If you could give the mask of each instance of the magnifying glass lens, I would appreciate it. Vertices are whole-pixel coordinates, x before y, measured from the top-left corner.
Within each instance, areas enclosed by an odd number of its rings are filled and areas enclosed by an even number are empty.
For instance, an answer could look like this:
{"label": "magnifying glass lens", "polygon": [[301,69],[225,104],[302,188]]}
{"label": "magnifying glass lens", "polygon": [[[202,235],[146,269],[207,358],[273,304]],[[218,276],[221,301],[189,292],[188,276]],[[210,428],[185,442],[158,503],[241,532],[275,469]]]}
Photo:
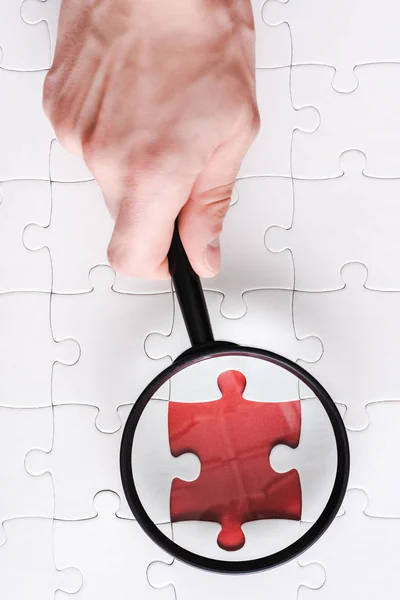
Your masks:
{"label": "magnifying glass lens", "polygon": [[149,398],[141,397],[143,407],[133,433],[130,461],[134,486],[142,512],[165,534],[165,524],[169,524],[170,539],[179,547],[205,558],[231,562],[260,559],[280,551],[297,541],[305,531],[300,522],[315,523],[329,502],[338,468],[337,445],[333,426],[323,404],[295,373],[266,357],[240,353],[240,347],[237,352],[203,358],[171,372],[169,379],[170,400],[157,399],[157,389],[149,387]]}

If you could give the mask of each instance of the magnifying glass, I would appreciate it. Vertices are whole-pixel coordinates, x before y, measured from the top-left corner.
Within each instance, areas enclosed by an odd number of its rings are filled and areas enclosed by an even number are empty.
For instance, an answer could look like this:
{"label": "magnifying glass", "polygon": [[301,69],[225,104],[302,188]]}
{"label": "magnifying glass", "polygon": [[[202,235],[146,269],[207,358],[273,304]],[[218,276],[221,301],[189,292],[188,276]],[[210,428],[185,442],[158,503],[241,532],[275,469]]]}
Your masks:
{"label": "magnifying glass", "polygon": [[[272,568],[291,560],[311,546],[327,529],[339,511],[347,487],[349,472],[349,446],[346,432],[340,413],[328,393],[306,370],[284,357],[266,350],[215,340],[200,280],[189,263],[176,224],[168,257],[173,284],[192,347],[185,351],[147,386],[135,403],[126,422],[121,444],[120,465],[123,488],[134,517],[153,541],[175,558],[202,569],[227,573],[247,573]],[[167,382],[171,393],[167,401],[159,391]],[[299,380],[307,393],[305,401],[298,398]]]}

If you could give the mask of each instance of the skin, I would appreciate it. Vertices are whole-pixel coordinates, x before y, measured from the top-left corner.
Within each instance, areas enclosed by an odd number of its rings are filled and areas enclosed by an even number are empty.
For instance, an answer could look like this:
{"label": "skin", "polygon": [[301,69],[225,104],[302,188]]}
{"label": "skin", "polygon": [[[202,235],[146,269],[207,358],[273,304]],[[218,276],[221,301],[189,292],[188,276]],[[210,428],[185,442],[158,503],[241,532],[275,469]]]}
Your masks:
{"label": "skin", "polygon": [[254,26],[250,0],[62,0],[58,37],[54,61],[45,81],[43,104],[58,138],[66,149],[83,157],[99,184],[115,224],[108,250],[109,263],[121,274],[149,278],[169,277],[167,256],[175,220],[178,214],[180,235],[192,266],[202,278],[215,275],[220,266],[219,236],[230,201],[233,186],[243,158],[259,130],[259,119],[255,94]]}

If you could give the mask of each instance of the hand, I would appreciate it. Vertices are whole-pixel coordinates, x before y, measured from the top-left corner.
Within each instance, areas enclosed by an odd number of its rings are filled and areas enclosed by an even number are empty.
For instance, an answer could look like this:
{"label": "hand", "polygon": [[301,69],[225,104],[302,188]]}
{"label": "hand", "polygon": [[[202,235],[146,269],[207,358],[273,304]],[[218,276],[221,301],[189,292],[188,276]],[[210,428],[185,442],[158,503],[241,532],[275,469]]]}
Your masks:
{"label": "hand", "polygon": [[200,276],[209,277],[217,272],[220,264],[219,237],[241,161],[258,131],[259,119],[255,96],[254,29],[250,0],[169,0],[165,2],[145,0],[63,0],[54,63],[45,81],[44,108],[64,148],[83,157],[100,185],[115,225],[108,251],[110,264],[120,273],[133,276],[157,278],[168,277],[167,254],[172,236],[174,221],[178,214],[181,238],[192,266]]}

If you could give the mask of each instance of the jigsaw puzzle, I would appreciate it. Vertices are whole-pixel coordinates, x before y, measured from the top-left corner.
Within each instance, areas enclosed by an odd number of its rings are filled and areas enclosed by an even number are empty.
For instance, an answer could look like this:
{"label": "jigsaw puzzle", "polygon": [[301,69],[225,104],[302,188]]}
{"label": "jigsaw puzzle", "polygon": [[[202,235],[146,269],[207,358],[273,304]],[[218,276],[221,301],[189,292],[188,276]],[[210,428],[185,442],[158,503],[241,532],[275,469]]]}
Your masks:
{"label": "jigsaw puzzle", "polygon": [[[142,600],[305,599],[328,600],[398,596],[397,565],[400,549],[399,429],[400,425],[399,228],[400,152],[399,133],[400,68],[399,3],[393,0],[379,2],[310,0],[252,0],[256,33],[257,92],[262,124],[260,134],[244,159],[222,235],[222,272],[204,283],[215,338],[271,349],[301,364],[321,381],[337,404],[348,428],[352,459],[350,489],[338,517],[320,540],[301,557],[271,571],[245,576],[221,575],[195,569],[165,554],[143,532],[127,506],[120,480],[118,458],[123,427],[140,390],[160,371],[190,345],[169,281],[149,282],[112,273],[105,253],[113,226],[100,189],[82,159],[70,155],[59,144],[41,106],[43,82],[55,51],[60,0],[0,0],[0,597],[9,600],[49,600],[65,596],[85,600],[136,597]],[[140,422],[132,462],[141,497],[158,527],[182,547],[218,559],[235,554],[240,561],[276,551],[304,534],[324,508],[336,467],[336,447],[326,414],[310,390],[284,371],[265,367],[268,390],[254,382],[246,370],[246,387],[237,375],[234,395],[239,406],[256,405],[257,419],[251,432],[257,442],[264,417],[277,407],[295,408],[295,422],[285,430],[292,446],[261,439],[265,452],[262,478],[293,479],[296,503],[279,514],[234,513],[231,531],[224,510],[206,520],[187,509],[195,489],[204,490],[206,457],[193,454],[203,443],[178,429],[178,422],[196,409],[206,416],[223,403],[217,381],[221,373],[244,370],[239,361],[223,358],[216,364],[201,364],[194,385],[191,368],[181,372],[150,401]],[[230,450],[216,434],[208,445],[210,456],[226,457]],[[223,461],[214,461],[210,486],[223,491]],[[206,440],[215,433],[215,417],[206,427]],[[243,426],[234,438],[239,442],[248,430]],[[222,398],[227,397],[222,377]]]}

